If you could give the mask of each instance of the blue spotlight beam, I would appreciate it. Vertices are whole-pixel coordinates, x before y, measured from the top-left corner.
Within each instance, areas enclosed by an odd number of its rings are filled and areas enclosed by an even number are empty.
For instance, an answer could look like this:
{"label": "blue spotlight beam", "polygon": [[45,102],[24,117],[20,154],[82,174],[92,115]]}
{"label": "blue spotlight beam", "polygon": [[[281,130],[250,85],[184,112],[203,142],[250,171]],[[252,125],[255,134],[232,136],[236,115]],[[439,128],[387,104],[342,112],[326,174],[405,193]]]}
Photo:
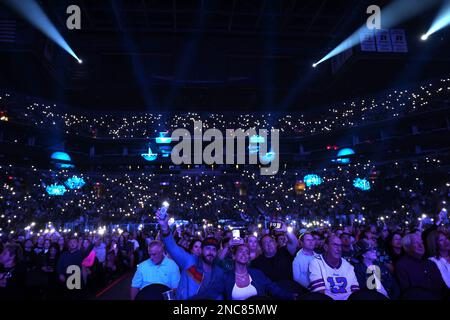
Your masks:
{"label": "blue spotlight beam", "polygon": [[443,5],[428,31],[421,37],[422,40],[426,40],[429,36],[446,27],[450,24],[450,0],[447,0]]}
{"label": "blue spotlight beam", "polygon": [[[439,0],[398,0],[384,8],[381,11],[381,24],[383,29],[387,29],[399,24],[419,14],[437,3]],[[313,67],[315,67],[321,63],[353,47],[357,45],[360,41],[359,35],[361,31],[368,29],[365,23],[346,39],[330,52],[314,64]]]}
{"label": "blue spotlight beam", "polygon": [[82,63],[82,61],[74,52],[58,31],[54,25],[49,19],[39,5],[35,0],[3,0],[5,3],[19,14],[27,21],[52,40],[72,56],[80,63]]}

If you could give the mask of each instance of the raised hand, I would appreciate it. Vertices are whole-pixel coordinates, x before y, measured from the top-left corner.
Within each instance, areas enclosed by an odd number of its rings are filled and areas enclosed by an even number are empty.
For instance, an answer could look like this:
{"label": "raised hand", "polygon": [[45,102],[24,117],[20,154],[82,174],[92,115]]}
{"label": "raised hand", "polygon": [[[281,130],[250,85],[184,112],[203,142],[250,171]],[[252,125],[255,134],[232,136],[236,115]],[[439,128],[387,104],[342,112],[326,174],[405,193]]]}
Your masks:
{"label": "raised hand", "polygon": [[438,218],[438,220],[437,224],[439,224],[444,221],[447,217],[447,211],[444,207],[439,213]]}
{"label": "raised hand", "polygon": [[169,217],[166,213],[165,217],[163,216],[161,216],[161,214],[160,210],[157,210],[156,215],[157,220],[160,226],[161,226],[161,230],[164,232],[166,232],[169,230],[168,219],[169,221]]}

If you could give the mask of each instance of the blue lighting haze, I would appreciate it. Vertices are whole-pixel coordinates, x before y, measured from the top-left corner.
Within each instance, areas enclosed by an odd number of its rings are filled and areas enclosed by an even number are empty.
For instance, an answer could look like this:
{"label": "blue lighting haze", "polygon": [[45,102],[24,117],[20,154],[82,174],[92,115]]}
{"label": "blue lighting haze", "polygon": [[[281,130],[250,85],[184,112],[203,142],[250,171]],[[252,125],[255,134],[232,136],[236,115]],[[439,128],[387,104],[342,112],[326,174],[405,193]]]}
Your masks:
{"label": "blue lighting haze", "polygon": [[[384,29],[389,29],[417,15],[438,2],[438,0],[398,0],[384,8],[381,8],[381,27]],[[365,30],[367,30],[366,24],[364,24],[336,47],[313,65],[313,67],[355,46],[360,42],[360,33]]]}
{"label": "blue lighting haze", "polygon": [[429,36],[446,27],[450,24],[450,0],[447,0],[441,9],[439,13],[429,29],[422,37],[422,40],[426,40]]}
{"label": "blue lighting haze", "polygon": [[51,39],[63,49],[71,55],[80,63],[82,63],[81,59],[77,56],[52,23],[36,1],[34,0],[5,0],[5,3],[20,14],[23,18],[40,31],[44,34]]}

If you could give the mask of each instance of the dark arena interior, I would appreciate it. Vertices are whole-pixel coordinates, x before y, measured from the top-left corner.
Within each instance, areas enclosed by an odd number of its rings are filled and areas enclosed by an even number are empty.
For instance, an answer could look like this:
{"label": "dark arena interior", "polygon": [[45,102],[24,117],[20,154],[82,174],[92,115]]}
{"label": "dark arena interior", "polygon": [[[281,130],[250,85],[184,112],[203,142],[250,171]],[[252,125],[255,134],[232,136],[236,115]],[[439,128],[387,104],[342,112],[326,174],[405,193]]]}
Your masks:
{"label": "dark arena interior", "polygon": [[450,279],[450,223],[447,209],[450,192],[450,1],[446,0],[338,0],[227,0],[0,0],[0,300],[55,301],[96,300],[164,300],[267,301],[291,300],[291,304],[314,300],[449,300]]}

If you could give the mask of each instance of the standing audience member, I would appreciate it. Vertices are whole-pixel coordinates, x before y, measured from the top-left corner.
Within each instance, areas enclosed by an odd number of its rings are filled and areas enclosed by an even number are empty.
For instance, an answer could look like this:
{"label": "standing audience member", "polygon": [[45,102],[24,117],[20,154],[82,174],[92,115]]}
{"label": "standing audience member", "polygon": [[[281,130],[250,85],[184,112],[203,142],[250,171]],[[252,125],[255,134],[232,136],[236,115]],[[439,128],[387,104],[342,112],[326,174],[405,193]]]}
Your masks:
{"label": "standing audience member", "polygon": [[156,215],[161,228],[161,234],[163,242],[169,254],[177,264],[181,271],[181,276],[177,291],[177,299],[219,299],[222,297],[216,295],[223,284],[224,274],[223,270],[215,261],[219,247],[219,243],[217,239],[213,238],[207,238],[202,241],[202,256],[196,256],[187,252],[176,243],[172,233],[169,228],[168,221],[168,216],[161,218],[159,210]]}
{"label": "standing audience member", "polygon": [[[88,248],[84,250],[78,248],[78,238],[71,238],[68,243],[68,250],[62,253],[59,260],[57,264],[57,272],[61,283],[66,283],[67,275],[67,270],[69,266],[78,266],[82,270],[82,263],[85,258],[89,255],[94,245],[90,244]],[[71,290],[74,292],[73,297],[77,296],[78,290]],[[82,283],[82,289],[84,286]]]}

